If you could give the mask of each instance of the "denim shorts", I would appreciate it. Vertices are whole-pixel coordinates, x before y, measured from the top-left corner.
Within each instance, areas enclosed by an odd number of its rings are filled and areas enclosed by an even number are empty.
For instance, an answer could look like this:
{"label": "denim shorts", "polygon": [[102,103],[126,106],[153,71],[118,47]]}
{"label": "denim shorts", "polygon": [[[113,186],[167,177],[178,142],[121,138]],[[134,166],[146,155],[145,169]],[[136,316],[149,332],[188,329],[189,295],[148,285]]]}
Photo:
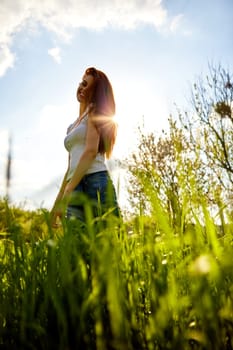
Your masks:
{"label": "denim shorts", "polygon": [[77,186],[72,193],[70,202],[68,205],[66,214],[67,218],[73,217],[80,220],[84,223],[87,219],[87,216],[96,217],[100,216],[107,212],[108,212],[118,217],[120,216],[120,212],[119,207],[117,201],[116,191],[108,171],[101,171],[85,175]]}

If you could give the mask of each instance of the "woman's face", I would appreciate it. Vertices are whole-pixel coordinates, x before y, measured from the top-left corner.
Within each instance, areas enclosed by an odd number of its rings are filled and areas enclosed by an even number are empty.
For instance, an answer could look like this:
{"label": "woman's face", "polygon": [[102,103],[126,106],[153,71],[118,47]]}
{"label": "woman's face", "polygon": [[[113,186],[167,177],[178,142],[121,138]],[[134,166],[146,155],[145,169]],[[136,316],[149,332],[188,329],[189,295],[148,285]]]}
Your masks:
{"label": "woman's face", "polygon": [[92,86],[94,82],[94,77],[91,75],[87,75],[85,74],[81,82],[78,87],[77,92],[77,100],[81,103],[85,103],[83,104],[89,103],[92,90]]}

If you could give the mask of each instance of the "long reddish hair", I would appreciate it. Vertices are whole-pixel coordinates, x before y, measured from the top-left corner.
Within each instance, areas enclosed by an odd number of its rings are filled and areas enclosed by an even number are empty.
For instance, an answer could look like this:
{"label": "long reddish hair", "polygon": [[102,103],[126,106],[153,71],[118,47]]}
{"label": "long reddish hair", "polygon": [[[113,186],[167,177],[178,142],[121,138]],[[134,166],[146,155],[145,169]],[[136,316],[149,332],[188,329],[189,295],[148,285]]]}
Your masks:
{"label": "long reddish hair", "polygon": [[110,157],[116,140],[117,130],[117,126],[113,118],[115,111],[115,101],[112,87],[110,82],[106,75],[101,71],[93,67],[86,69],[85,74],[88,75],[92,75],[94,78],[94,82],[92,86],[92,91],[90,95],[90,102],[93,106],[91,109],[91,114],[93,118],[96,127],[100,135],[99,149],[98,150],[101,154],[105,154],[108,159]]}

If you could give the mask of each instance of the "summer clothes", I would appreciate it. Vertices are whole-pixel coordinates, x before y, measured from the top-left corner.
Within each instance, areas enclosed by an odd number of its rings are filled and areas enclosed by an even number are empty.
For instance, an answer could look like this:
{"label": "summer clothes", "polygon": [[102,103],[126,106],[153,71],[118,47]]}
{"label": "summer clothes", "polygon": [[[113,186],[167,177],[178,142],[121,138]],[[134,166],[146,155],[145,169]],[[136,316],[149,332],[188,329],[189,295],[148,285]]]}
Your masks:
{"label": "summer clothes", "polygon": [[[84,222],[86,221],[88,212],[90,215],[90,207],[91,209],[91,215],[95,217],[99,216],[108,211],[116,216],[120,216],[115,189],[112,181],[106,167],[104,155],[98,153],[88,170],[80,182],[76,187],[72,193],[72,197],[67,209],[67,217],[69,218],[74,217]],[[65,147],[69,153],[70,157],[70,162],[67,176],[67,180],[71,179],[85,147],[87,128],[88,115],[86,115],[76,127],[70,126],[67,131],[67,135],[64,141]]]}
{"label": "summer clothes", "polygon": [[[67,176],[67,180],[71,179],[79,161],[84,150],[85,146],[87,127],[88,115],[86,115],[76,127],[72,128],[73,124],[69,127],[67,131],[67,135],[64,141],[65,147],[70,155],[70,163],[68,172]],[[105,158],[103,154],[98,153],[96,157],[92,163],[86,174],[102,171],[106,171],[107,169],[105,162]]]}
{"label": "summer clothes", "polygon": [[87,215],[90,215],[90,207],[91,209],[91,216],[94,217],[100,216],[107,212],[116,216],[120,217],[120,211],[118,206],[117,199],[114,186],[110,177],[107,171],[103,171],[85,175],[80,182],[76,187],[73,192],[73,201],[68,205],[67,212],[67,218],[74,217],[84,222],[86,221]]}

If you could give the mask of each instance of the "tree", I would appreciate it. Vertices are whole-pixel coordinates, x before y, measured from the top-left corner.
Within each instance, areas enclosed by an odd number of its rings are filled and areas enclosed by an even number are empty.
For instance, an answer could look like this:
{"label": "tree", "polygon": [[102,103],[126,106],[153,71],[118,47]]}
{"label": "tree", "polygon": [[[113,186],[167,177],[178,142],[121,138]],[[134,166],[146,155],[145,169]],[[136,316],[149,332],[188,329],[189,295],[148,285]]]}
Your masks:
{"label": "tree", "polygon": [[197,167],[197,160],[191,154],[189,148],[189,144],[182,129],[178,127],[176,121],[169,117],[169,129],[166,133],[164,130],[162,134],[157,140],[154,131],[146,134],[143,127],[138,128],[139,139],[137,151],[133,152],[127,161],[129,173],[129,184],[128,188],[131,205],[141,213],[152,214],[156,217],[155,196],[159,201],[163,209],[168,215],[170,219],[170,225],[179,229],[184,223],[184,218],[191,215],[191,208],[190,203],[194,173],[193,169]]}
{"label": "tree", "polygon": [[223,211],[226,199],[233,198],[233,125],[232,106],[233,88],[230,74],[220,66],[216,68],[210,66],[210,72],[205,81],[201,78],[194,84],[191,96],[191,105],[194,111],[188,112],[178,112],[178,118],[169,117],[169,130],[157,138],[153,132],[145,133],[143,127],[138,128],[139,136],[138,149],[128,158],[129,182],[129,194],[132,207],[137,208],[140,212],[156,214],[154,208],[154,197],[158,198],[163,208],[168,213],[172,227],[182,228],[186,222],[192,221],[192,217],[200,215],[204,203],[212,213],[218,213],[222,221],[224,220]]}
{"label": "tree", "polygon": [[233,103],[233,82],[231,73],[220,65],[217,66],[209,65],[209,72],[205,79],[199,77],[193,86],[191,93],[191,105],[194,111],[189,113],[180,114],[181,125],[187,130],[187,137],[189,140],[192,151],[199,149],[202,162],[202,171],[205,175],[203,181],[205,180],[206,195],[213,204],[219,205],[222,200],[232,202],[233,194],[233,115],[232,111]]}

